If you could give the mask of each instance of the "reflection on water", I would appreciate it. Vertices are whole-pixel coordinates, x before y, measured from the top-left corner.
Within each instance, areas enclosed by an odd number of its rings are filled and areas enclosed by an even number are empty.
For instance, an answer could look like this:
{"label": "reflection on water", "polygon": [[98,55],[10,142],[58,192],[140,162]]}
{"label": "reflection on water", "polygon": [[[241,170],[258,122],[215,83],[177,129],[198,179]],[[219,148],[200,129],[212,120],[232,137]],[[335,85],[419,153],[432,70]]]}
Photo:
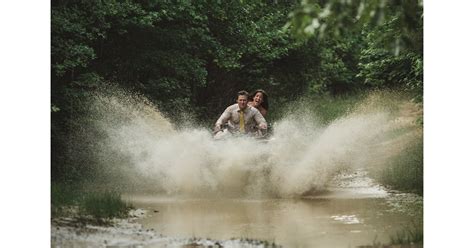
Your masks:
{"label": "reflection on water", "polygon": [[183,238],[194,237],[209,238],[223,240],[234,238],[248,238],[271,241],[286,247],[354,247],[358,245],[367,245],[376,242],[386,243],[390,241],[389,237],[404,227],[413,225],[412,217],[402,211],[394,211],[387,198],[344,198],[336,197],[305,199],[263,199],[255,200],[233,199],[177,199],[152,196],[128,196],[135,206],[149,210],[150,216],[140,221],[147,228],[152,228],[163,235]]}
{"label": "reflection on water", "polygon": [[335,220],[340,221],[346,224],[359,224],[362,222],[354,215],[344,215],[340,216],[336,215],[330,217],[334,219]]}

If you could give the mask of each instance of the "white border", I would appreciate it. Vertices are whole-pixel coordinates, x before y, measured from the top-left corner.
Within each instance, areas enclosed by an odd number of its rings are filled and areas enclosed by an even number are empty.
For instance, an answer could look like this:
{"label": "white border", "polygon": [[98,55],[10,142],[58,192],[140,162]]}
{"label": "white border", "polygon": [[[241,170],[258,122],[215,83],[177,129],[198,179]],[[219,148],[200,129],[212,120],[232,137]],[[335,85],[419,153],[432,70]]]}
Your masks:
{"label": "white border", "polygon": [[[2,223],[2,246],[41,247],[49,246],[50,242],[49,216],[50,186],[50,13],[50,1],[3,1],[0,5],[0,28],[2,35],[0,39],[0,104],[2,119],[0,123],[1,167],[0,177],[2,200],[0,211],[4,216]],[[473,175],[474,124],[472,117],[474,115],[473,92],[474,63],[472,21],[472,3],[468,1],[461,4],[457,1],[425,1],[424,7],[425,33],[424,79],[425,87],[425,118],[425,247],[461,247],[470,246],[474,207],[472,201]]]}
{"label": "white border", "polygon": [[50,192],[49,188],[50,182],[50,80],[50,1],[2,1],[0,5],[0,65],[1,71],[0,76],[1,136],[0,177],[2,201],[0,208],[2,215],[2,235],[1,247],[45,247],[50,246]]}
{"label": "white border", "polygon": [[424,206],[425,215],[424,227],[425,247],[466,247],[472,245],[471,239],[474,207],[472,202],[473,174],[473,137],[474,124],[473,120],[474,108],[473,100],[474,96],[473,85],[474,64],[472,23],[473,23],[472,4],[468,1],[461,3],[457,1],[428,1],[424,7],[425,32],[424,45],[425,49],[424,60],[425,109],[424,114],[425,135],[424,148],[424,167],[425,189]]}

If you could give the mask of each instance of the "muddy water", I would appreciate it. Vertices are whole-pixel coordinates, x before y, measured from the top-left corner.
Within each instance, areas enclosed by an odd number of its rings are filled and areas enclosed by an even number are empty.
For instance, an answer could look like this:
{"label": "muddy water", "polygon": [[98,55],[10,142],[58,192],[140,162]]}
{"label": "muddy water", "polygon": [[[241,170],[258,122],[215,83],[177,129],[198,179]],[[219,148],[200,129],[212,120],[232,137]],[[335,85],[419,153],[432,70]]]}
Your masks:
{"label": "muddy water", "polygon": [[146,228],[153,228],[156,232],[170,237],[185,238],[196,237],[217,240],[226,240],[234,238],[246,238],[264,240],[275,243],[284,247],[353,247],[378,243],[386,244],[396,232],[420,223],[417,219],[421,218],[421,198],[413,195],[405,194],[389,193],[366,177],[365,173],[361,172],[352,175],[340,176],[326,192],[321,192],[316,195],[300,199],[184,199],[147,195],[138,195],[128,196],[135,206],[149,210],[149,216],[139,221]]}

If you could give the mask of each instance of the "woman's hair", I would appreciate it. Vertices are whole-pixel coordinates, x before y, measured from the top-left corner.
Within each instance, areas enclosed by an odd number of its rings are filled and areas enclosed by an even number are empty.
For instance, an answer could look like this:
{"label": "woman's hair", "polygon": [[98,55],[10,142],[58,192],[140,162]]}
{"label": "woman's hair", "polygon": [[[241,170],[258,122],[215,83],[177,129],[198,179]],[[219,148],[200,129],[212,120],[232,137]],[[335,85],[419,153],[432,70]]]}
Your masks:
{"label": "woman's hair", "polygon": [[263,103],[262,101],[261,105],[264,109],[268,111],[269,109],[269,104],[268,97],[267,93],[263,90],[262,89],[258,89],[254,91],[250,94],[250,99],[252,102],[254,98],[257,93],[262,93],[263,97]]}

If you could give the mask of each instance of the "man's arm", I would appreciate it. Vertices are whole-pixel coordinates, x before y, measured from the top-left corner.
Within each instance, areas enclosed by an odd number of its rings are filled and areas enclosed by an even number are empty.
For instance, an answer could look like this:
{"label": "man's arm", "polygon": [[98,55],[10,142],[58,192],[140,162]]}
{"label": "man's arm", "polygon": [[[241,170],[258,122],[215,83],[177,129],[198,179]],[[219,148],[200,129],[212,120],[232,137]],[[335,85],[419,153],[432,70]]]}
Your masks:
{"label": "man's arm", "polygon": [[221,130],[223,124],[227,122],[230,118],[231,116],[231,112],[230,108],[232,107],[228,107],[221,115],[217,121],[216,120],[214,131],[216,132]]}
{"label": "man's arm", "polygon": [[267,123],[265,119],[260,112],[256,109],[255,109],[256,111],[254,117],[255,120],[258,125],[259,128],[262,129],[267,129]]}

